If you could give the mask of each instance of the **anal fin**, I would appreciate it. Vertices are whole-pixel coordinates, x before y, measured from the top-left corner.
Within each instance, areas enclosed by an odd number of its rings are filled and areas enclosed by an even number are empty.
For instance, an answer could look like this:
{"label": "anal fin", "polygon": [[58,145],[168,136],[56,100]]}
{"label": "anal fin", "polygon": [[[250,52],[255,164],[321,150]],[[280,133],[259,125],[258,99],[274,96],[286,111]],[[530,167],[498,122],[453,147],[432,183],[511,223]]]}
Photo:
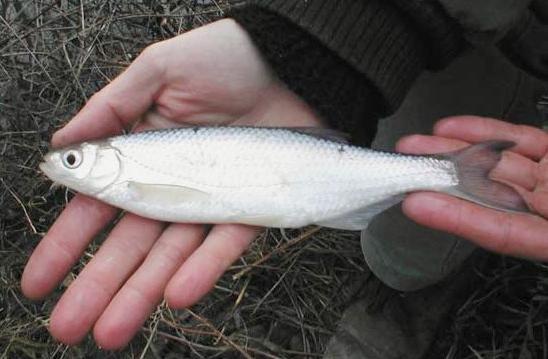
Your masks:
{"label": "anal fin", "polygon": [[366,206],[340,216],[321,221],[315,224],[322,226],[337,229],[350,230],[364,230],[372,219],[378,214],[398,203],[398,202],[402,201],[405,195],[399,194],[378,202]]}

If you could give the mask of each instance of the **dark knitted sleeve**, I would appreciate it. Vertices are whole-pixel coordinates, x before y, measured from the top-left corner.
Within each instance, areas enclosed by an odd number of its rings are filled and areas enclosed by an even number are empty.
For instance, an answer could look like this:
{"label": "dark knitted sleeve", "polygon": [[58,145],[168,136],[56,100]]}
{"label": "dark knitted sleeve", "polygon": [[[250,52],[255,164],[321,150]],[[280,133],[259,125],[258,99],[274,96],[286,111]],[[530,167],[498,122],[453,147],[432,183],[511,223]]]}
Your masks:
{"label": "dark knitted sleeve", "polygon": [[[425,68],[436,68],[447,62],[447,51],[442,47],[430,46],[435,35],[430,34],[428,28],[417,25],[425,17],[432,16],[432,7],[425,7],[427,14],[410,16],[416,9],[407,7],[401,8],[397,3],[386,0],[256,0],[245,6],[234,10],[229,14],[245,28],[264,57],[280,79],[311,106],[333,127],[351,134],[353,138],[361,143],[369,144],[375,134],[377,120],[395,111],[401,103],[413,82]],[[426,0],[407,0],[422,2]]]}

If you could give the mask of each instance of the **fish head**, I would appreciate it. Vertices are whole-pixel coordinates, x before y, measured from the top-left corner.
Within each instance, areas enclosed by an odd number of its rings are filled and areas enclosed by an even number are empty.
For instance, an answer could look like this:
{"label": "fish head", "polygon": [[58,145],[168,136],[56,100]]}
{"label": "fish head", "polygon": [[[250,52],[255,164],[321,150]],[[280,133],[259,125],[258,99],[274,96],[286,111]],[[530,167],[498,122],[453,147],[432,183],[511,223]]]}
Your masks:
{"label": "fish head", "polygon": [[45,155],[43,161],[39,166],[42,172],[48,176],[54,182],[59,183],[79,192],[90,195],[95,195],[110,186],[119,177],[121,170],[121,164],[118,151],[106,143],[83,143],[79,145],[71,146],[56,150],[52,150]]}

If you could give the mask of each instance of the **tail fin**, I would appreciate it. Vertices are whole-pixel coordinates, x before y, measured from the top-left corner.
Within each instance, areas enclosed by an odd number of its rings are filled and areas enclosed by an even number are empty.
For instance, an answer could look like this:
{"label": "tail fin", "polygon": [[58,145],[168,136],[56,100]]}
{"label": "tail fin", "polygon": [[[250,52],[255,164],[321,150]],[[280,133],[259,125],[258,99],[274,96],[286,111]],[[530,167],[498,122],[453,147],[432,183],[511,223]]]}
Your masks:
{"label": "tail fin", "polygon": [[448,159],[454,163],[456,168],[459,184],[447,191],[450,194],[482,205],[488,207],[501,210],[515,212],[529,212],[528,206],[519,194],[511,187],[501,183],[493,181],[489,177],[489,173],[498,163],[501,158],[501,152],[514,146],[515,143],[508,141],[488,141],[463,149],[463,150],[443,155],[444,158]]}

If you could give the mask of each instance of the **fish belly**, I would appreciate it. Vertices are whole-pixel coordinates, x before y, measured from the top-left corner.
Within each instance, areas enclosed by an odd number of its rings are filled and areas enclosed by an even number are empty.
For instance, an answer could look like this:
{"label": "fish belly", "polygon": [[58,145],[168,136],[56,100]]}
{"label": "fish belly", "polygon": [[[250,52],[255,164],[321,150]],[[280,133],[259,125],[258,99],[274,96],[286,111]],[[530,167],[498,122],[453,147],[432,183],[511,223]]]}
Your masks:
{"label": "fish belly", "polygon": [[238,223],[276,227],[299,227],[310,224],[317,224],[365,212],[372,213],[368,208],[373,207],[375,212],[401,194],[418,189],[435,189],[450,185],[453,180],[444,167],[430,160],[378,152],[319,139],[289,131],[278,131],[255,129],[229,129],[223,132],[203,128],[201,133],[174,132],[177,137],[125,139],[111,144],[120,151],[124,170],[118,181],[100,194],[102,200],[140,215],[164,221],[206,223]]}

